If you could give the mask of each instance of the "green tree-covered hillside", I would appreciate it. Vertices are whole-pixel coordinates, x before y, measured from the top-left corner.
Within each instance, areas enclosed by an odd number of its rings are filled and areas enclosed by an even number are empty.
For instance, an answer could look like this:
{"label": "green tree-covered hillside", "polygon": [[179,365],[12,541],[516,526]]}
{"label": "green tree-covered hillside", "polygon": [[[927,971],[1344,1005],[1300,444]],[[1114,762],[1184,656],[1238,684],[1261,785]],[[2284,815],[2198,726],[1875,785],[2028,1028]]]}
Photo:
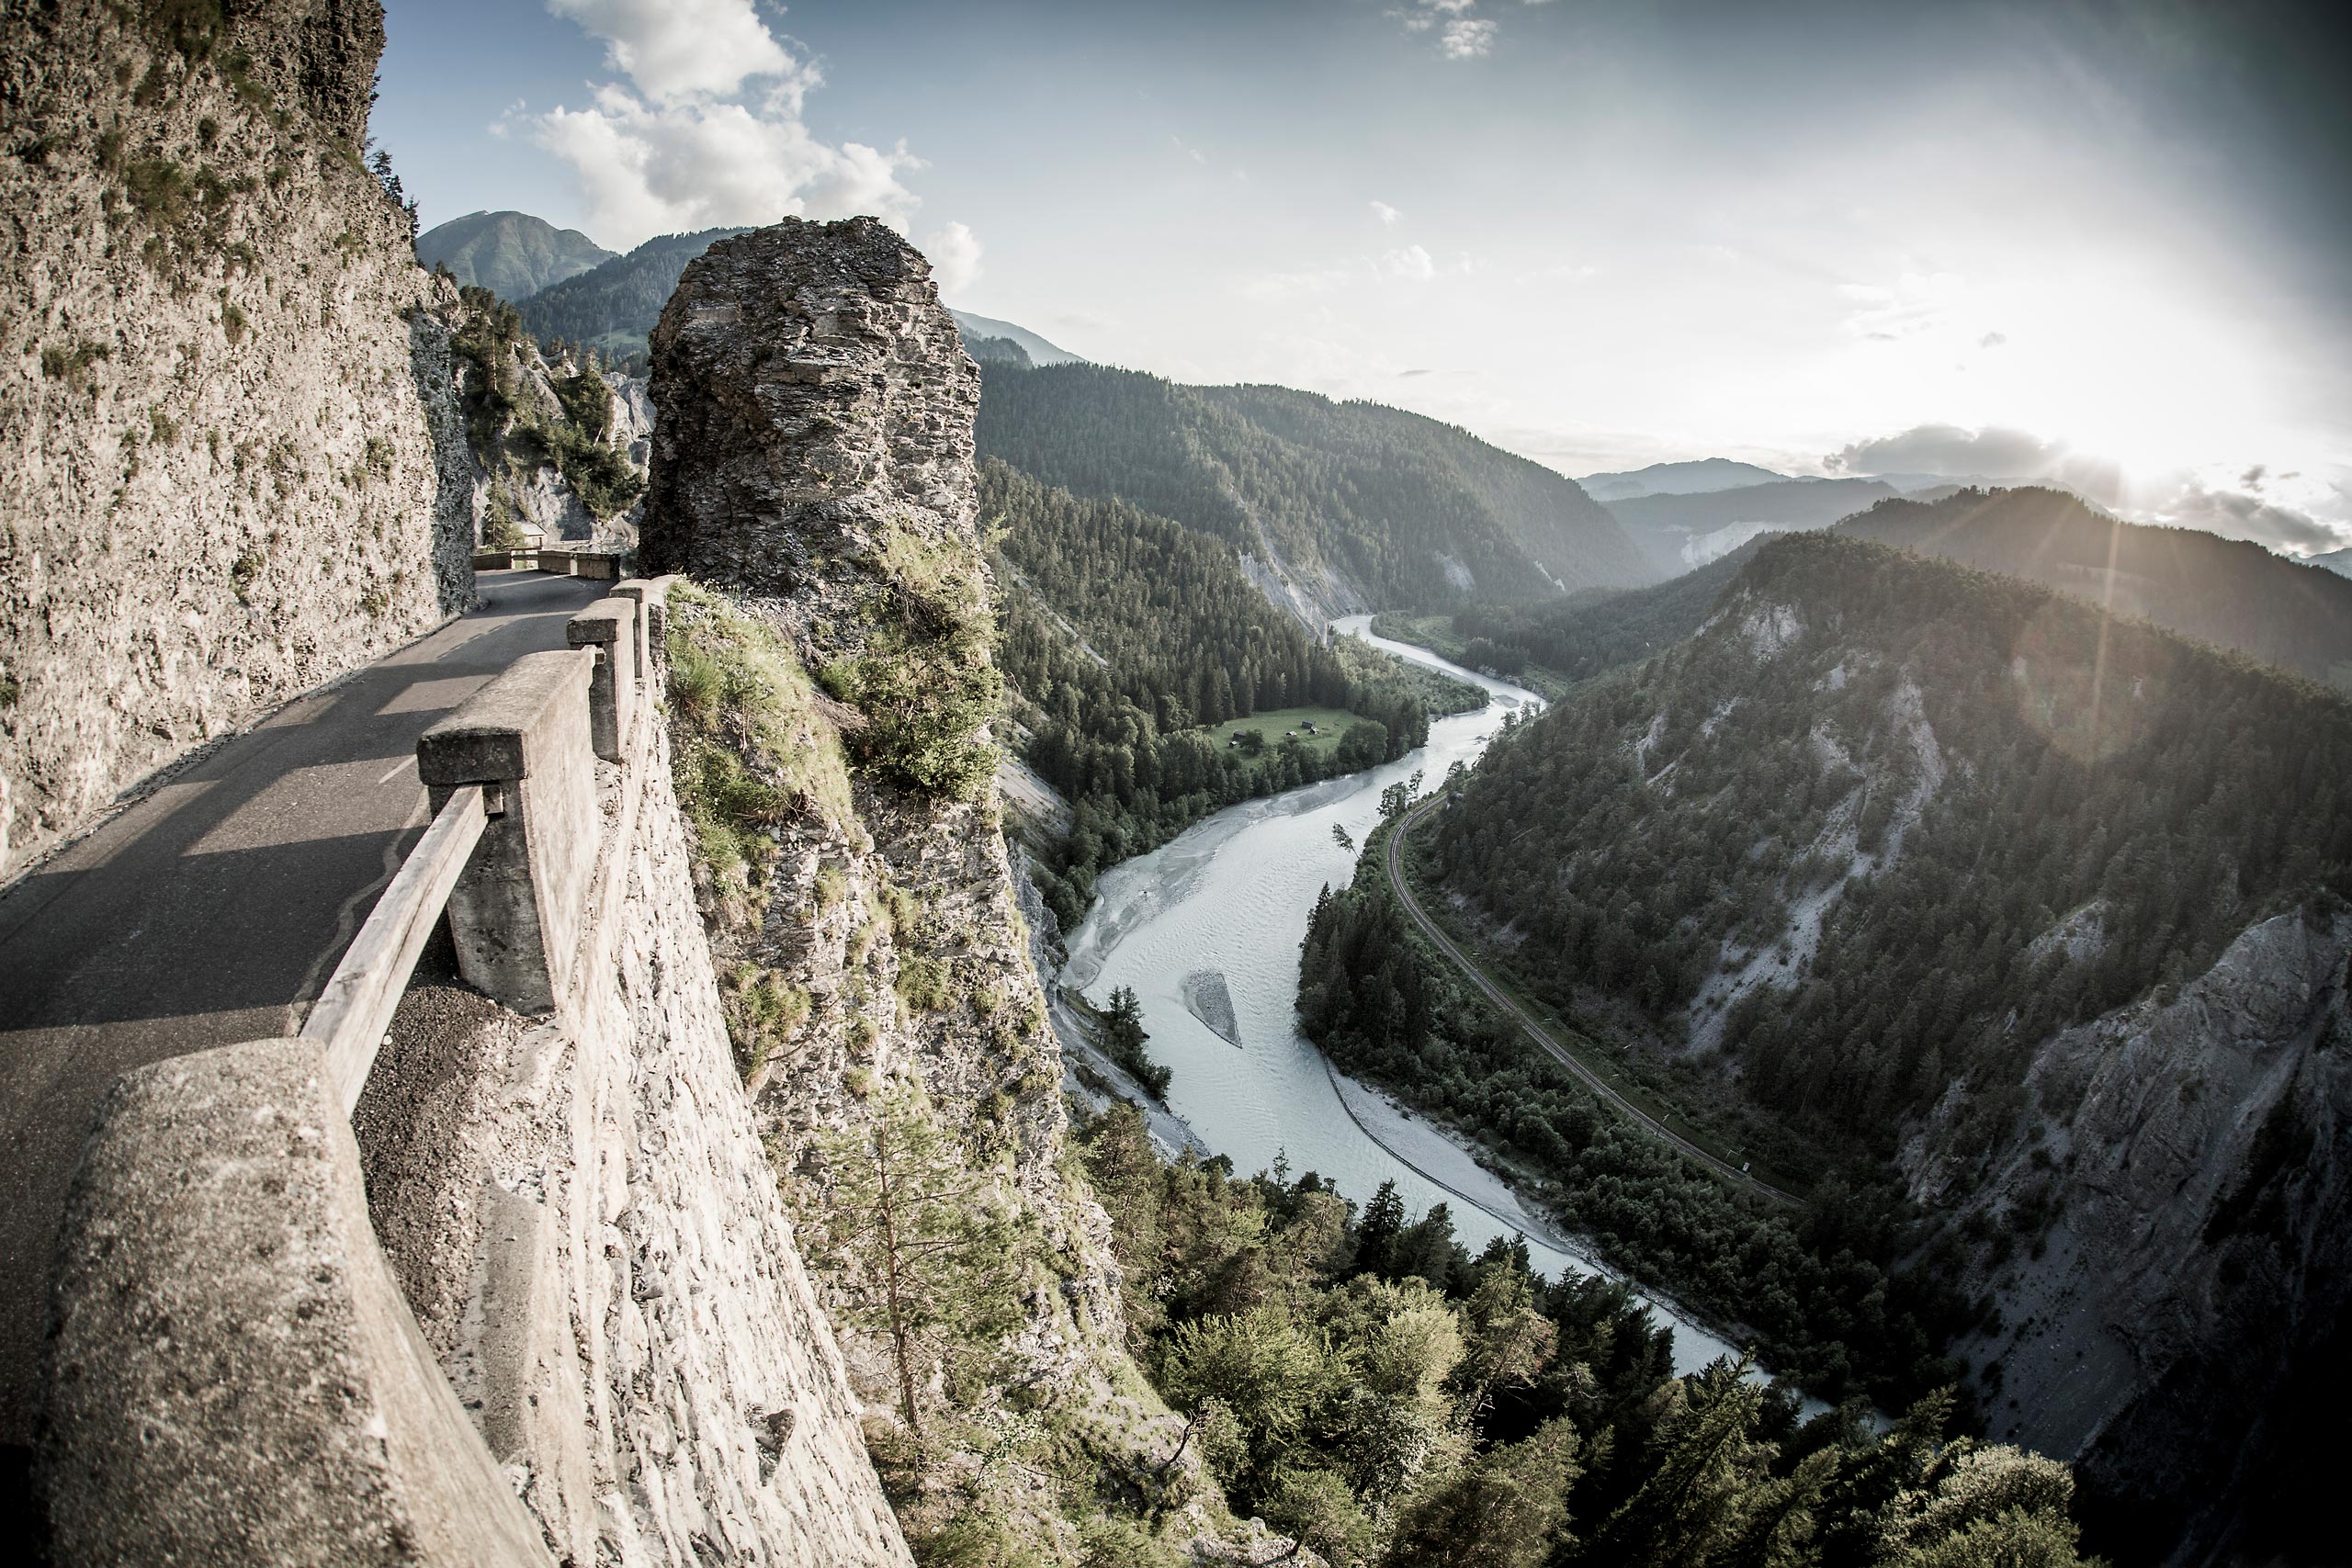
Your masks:
{"label": "green tree-covered hillside", "polygon": [[2352,895],[2352,705],[2315,686],[2028,584],[1826,535],[1778,540],[1758,550],[1697,637],[1620,676],[1594,683],[1491,750],[1426,840],[1431,873],[1521,940],[1511,961],[1529,986],[1566,1006],[1596,993],[1639,1010],[1667,1034],[1719,1045],[1738,1066],[1747,1095],[1834,1146],[1888,1154],[1904,1121],[1959,1082],[1998,1117],[2030,1046],[2054,1030],[2202,971],[2247,924],[2324,891]]}
{"label": "green tree-covered hillside", "polygon": [[1441,607],[1483,599],[1536,599],[1594,585],[1634,586],[1658,577],[1618,523],[1566,478],[1422,415],[1272,387],[1197,388],[1087,364],[1029,369],[989,365],[978,425],[979,449],[1033,476],[1081,495],[1120,499],[1215,536],[1264,562],[1278,557],[1291,580],[1321,603],[1363,602],[1386,607]]}
{"label": "green tree-covered hillside", "polygon": [[544,344],[559,342],[594,347],[620,362],[645,353],[651,331],[688,265],[718,240],[748,231],[738,228],[721,228],[687,234],[658,236],[628,252],[546,288],[521,303],[524,324]]}
{"label": "green tree-covered hillside", "polygon": [[481,286],[510,302],[525,299],[548,287],[614,258],[614,254],[577,231],[558,229],[540,219],[516,211],[476,212],[435,226],[417,238],[414,248],[420,262],[428,267],[446,266],[462,285]]}
{"label": "green tree-covered hillside", "polygon": [[[1073,804],[1074,827],[1046,874],[1046,892],[1064,920],[1076,920],[1098,870],[1158,845],[1192,822],[1228,804],[1393,759],[1426,740],[1430,709],[1476,706],[1484,698],[1474,687],[1439,693],[1354,638],[1320,643],[1255,592],[1223,543],[1120,502],[1080,499],[991,461],[979,469],[981,514],[995,541],[1001,637],[997,659],[1012,689],[1012,714],[1027,732],[1024,760]],[[1262,733],[1256,746],[1218,741],[1205,727],[1303,705],[1345,710],[1354,716],[1332,749]]]}

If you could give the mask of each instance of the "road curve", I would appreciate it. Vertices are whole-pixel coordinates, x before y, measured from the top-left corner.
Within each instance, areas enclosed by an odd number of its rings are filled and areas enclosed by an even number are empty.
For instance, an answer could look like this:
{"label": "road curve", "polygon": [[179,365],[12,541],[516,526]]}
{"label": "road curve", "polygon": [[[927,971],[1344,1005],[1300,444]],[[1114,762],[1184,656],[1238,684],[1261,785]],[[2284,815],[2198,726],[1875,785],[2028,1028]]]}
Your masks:
{"label": "road curve", "polygon": [[1493,983],[1419,905],[1403,876],[1400,854],[1405,837],[1423,818],[1444,804],[1446,797],[1442,792],[1411,807],[1390,833],[1384,847],[1383,869],[1391,889],[1422,934],[1444,954],[1492,1004],[1518,1024],[1526,1036],[1643,1132],[1668,1145],[1736,1186],[1783,1206],[1803,1207],[1803,1200],[1732,1166],[1672,1131],[1631,1101],[1579,1061],[1509,994]]}

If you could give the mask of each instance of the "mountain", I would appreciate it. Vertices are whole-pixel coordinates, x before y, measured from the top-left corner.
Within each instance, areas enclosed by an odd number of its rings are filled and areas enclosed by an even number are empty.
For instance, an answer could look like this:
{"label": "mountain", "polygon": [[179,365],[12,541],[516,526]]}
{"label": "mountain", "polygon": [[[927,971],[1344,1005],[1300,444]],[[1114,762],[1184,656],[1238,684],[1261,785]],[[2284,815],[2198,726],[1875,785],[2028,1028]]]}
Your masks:
{"label": "mountain", "polygon": [[1223,539],[1238,551],[1259,588],[1311,623],[1368,606],[1451,606],[1476,599],[1527,600],[1581,587],[1637,585],[1660,576],[1614,519],[1563,476],[1431,419],[1369,402],[1343,402],[1273,386],[1187,387],[1136,372],[1073,364],[1032,370],[989,366],[977,437],[982,453],[1078,495],[1118,499]]}
{"label": "mountain", "polygon": [[951,313],[968,349],[976,358],[986,357],[972,346],[976,340],[987,339],[1006,340],[1019,346],[1031,365],[1040,367],[1065,364],[1084,364],[1088,361],[1056,345],[1040,335],[1010,322],[951,309]]}
{"label": "mountain", "polygon": [[1644,544],[1663,571],[1679,571],[1705,563],[1762,532],[1825,526],[1896,493],[1894,487],[1873,479],[1792,479],[1685,493],[1661,492],[1603,502],[1610,511]]}
{"label": "mountain", "polygon": [[420,235],[414,243],[418,260],[428,267],[446,266],[462,285],[482,286],[508,301],[518,301],[613,258],[615,254],[575,230],[560,230],[536,217],[516,211],[480,211],[440,224]]}
{"label": "mountain", "polygon": [[749,231],[743,229],[723,228],[685,234],[659,236],[623,254],[567,278],[518,303],[526,327],[544,343],[561,342],[594,347],[620,361],[645,353],[650,333],[687,265],[718,240]]}
{"label": "mountain", "polygon": [[[1398,758],[1428,739],[1430,707],[1405,665],[1354,637],[1319,639],[1259,594],[1221,541],[1114,501],[1076,498],[989,460],[978,469],[978,503],[995,546],[1000,662],[1010,688],[1006,709],[1025,737],[1024,761],[1074,807],[1079,830],[1038,849],[1032,874],[1066,929],[1076,929],[1100,870],[1157,846],[1215,809]],[[1271,727],[1261,748],[1239,750],[1204,727],[1311,706],[1344,716],[1326,739],[1284,745],[1285,720]],[[1445,712],[1483,705],[1483,691],[1462,687]]]}
{"label": "mountain", "polygon": [[1721,593],[1755,554],[1759,542],[1752,541],[1711,562],[1657,585],[1623,592],[1587,592],[1533,604],[1470,606],[1455,614],[1451,631],[1462,646],[1450,656],[1464,663],[1518,680],[1532,666],[1566,682],[1583,681],[1675,645],[1701,627]]}
{"label": "mountain", "polygon": [[1598,473],[1585,476],[1579,482],[1591,497],[1603,502],[1659,494],[1692,494],[1786,481],[1792,478],[1755,465],[1722,458],[1704,459],[1655,464],[1637,470]]}
{"label": "mountain", "polygon": [[2318,566],[2343,575],[2352,576],[2352,547],[2305,558],[2306,565]]}
{"label": "mountain", "polygon": [[2228,540],[2203,531],[2121,523],[2063,491],[2029,488],[1996,491],[1968,491],[1931,503],[1889,500],[1839,525],[1838,532],[2029,578],[2109,606],[2120,615],[2144,616],[2187,636],[2228,648],[2333,684],[2352,686],[2352,581],[2246,542]]}
{"label": "mountain", "polygon": [[[2024,581],[1823,533],[1763,545],[1692,639],[1618,676],[1593,682],[1494,745],[1415,843],[1437,908],[1453,900],[1516,983],[1692,1094],[1764,1119],[1752,1136],[1782,1168],[1839,1169],[1844,1184],[1892,1184],[1916,1213],[1915,1256],[1979,1308],[1959,1338],[1992,1434],[2080,1463],[2124,1561],[2156,1561],[2185,1539],[2248,1549],[2313,1537],[2326,1506],[2295,1489],[2335,1410],[2352,1279],[2352,1076],[2342,1065],[2352,1027],[2352,702],[2282,674]],[[1537,1128],[1498,1112],[1505,1156],[1543,1157]]]}

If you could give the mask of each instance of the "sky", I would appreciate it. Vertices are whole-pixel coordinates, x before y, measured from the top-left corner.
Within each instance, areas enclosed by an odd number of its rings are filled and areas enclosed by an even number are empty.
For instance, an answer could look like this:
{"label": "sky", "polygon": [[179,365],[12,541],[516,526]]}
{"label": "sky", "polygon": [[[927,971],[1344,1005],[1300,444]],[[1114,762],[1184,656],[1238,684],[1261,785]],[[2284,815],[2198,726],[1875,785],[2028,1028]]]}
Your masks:
{"label": "sky", "polygon": [[1936,0],[1936,4],[1641,0],[387,0],[389,43],[372,128],[430,225],[479,209],[522,209],[622,250],[662,231],[874,212],[925,250],[951,304],[1020,323],[1087,357],[1194,382],[1268,381],[1414,409],[1574,475],[1719,455],[1797,472],[2055,478],[2131,517],[2211,528],[2301,556],[2352,543],[2352,99],[2330,75],[2345,56],[2322,7],[2267,0]]}

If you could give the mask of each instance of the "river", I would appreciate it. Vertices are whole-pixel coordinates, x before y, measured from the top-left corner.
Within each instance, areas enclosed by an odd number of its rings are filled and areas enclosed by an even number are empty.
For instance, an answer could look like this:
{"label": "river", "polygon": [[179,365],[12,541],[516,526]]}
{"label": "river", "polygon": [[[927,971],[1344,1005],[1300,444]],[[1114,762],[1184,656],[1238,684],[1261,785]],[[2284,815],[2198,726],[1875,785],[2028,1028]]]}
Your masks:
{"label": "river", "polygon": [[[1494,1236],[1521,1232],[1544,1274],[1607,1272],[1521,1204],[1510,1187],[1418,1116],[1333,1070],[1295,1023],[1301,942],[1319,888],[1346,886],[1365,838],[1378,825],[1381,790],[1419,770],[1432,788],[1454,761],[1474,761],[1508,713],[1540,707],[1536,694],[1370,634],[1368,615],[1340,620],[1337,629],[1487,689],[1494,700],[1482,711],[1433,721],[1428,744],[1393,764],[1231,807],[1200,822],[1159,850],[1122,863],[1098,880],[1096,903],[1070,938],[1061,980],[1103,1006],[1114,987],[1132,987],[1141,1006],[1152,1056],[1174,1070],[1169,1107],[1208,1145],[1247,1174],[1287,1158],[1293,1177],[1311,1170],[1332,1179],[1361,1205],[1383,1180],[1394,1180],[1410,1213],[1446,1201],[1458,1236],[1475,1253]],[[1731,1348],[1687,1319],[1652,1302],[1674,1326],[1677,1371],[1690,1372]],[[1331,830],[1341,827],[1357,849],[1340,848]],[[1217,1001],[1219,977],[1231,1014]]]}

